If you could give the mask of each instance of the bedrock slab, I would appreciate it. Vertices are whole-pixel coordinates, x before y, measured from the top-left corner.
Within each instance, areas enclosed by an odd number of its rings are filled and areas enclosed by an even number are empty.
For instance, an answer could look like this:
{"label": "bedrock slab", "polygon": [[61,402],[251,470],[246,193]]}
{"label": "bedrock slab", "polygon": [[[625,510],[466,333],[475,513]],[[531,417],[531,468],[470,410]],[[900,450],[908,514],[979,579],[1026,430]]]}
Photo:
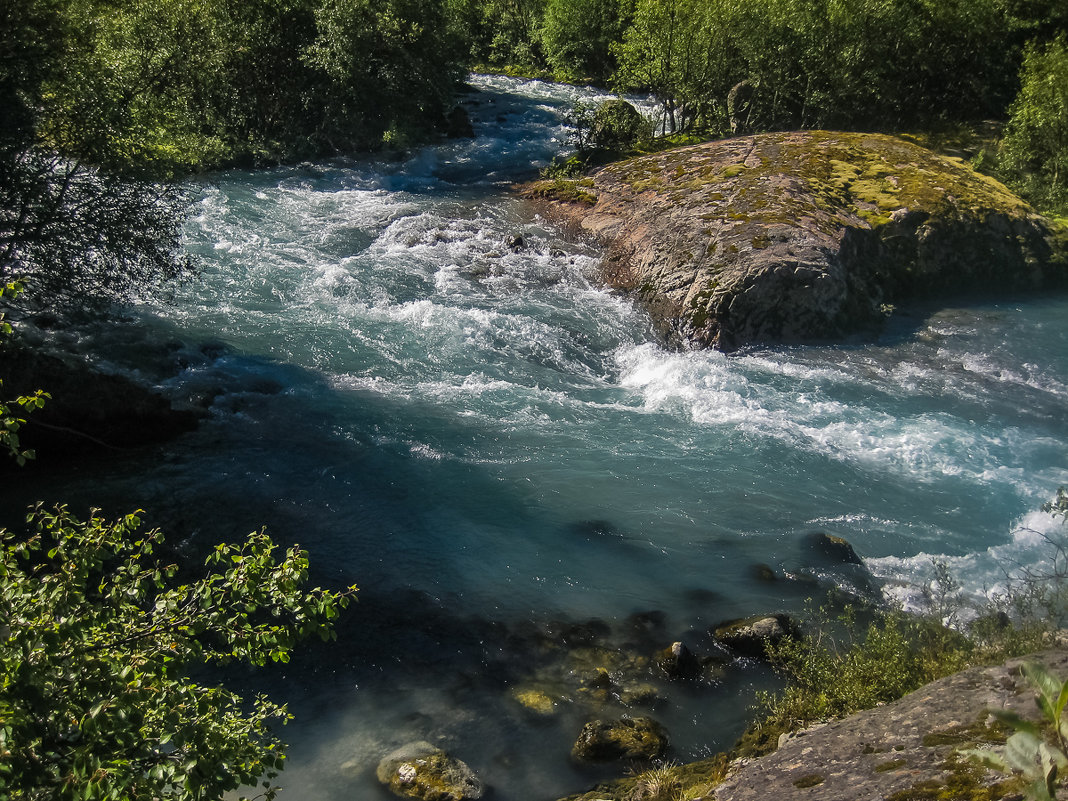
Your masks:
{"label": "bedrock slab", "polygon": [[944,157],[898,137],[876,134],[807,131],[765,134],[703,143],[610,164],[581,179],[538,182],[526,188],[527,196],[542,200],[549,216],[566,223],[572,233],[594,238],[606,247],[604,281],[633,295],[648,307],[666,335],[692,345],[729,351],[755,344],[831,341],[877,331],[898,302],[992,296],[1064,285],[1068,276],[1068,230],[1044,218],[997,181],[974,170],[962,160]]}

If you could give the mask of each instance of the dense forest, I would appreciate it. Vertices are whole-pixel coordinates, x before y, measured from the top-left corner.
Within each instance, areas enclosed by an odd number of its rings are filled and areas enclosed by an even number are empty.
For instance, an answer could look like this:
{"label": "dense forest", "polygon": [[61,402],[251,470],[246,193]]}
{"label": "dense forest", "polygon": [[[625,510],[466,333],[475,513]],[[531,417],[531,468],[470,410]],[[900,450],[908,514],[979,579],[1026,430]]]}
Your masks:
{"label": "dense forest", "polygon": [[1043,210],[1063,212],[1068,201],[1068,7],[1056,0],[817,0],[764,0],[442,0],[20,0],[0,10],[0,206],[0,278],[29,280],[27,297],[45,306],[76,295],[80,300],[121,296],[188,268],[174,253],[183,199],[167,180],[232,164],[250,166],[387,147],[398,150],[441,133],[463,77],[471,68],[512,71],[653,94],[664,111],[659,131],[705,137],[787,128],[934,129],[981,120],[1008,121],[997,153],[987,153],[983,166],[1000,174]]}

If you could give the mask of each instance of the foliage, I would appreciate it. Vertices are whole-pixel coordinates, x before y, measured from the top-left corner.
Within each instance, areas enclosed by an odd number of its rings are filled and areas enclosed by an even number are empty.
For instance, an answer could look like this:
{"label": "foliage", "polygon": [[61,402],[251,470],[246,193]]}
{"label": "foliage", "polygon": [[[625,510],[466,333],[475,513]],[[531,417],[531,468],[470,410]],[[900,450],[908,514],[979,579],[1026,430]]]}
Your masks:
{"label": "foliage", "polygon": [[445,33],[444,4],[439,0],[325,0],[315,10],[317,37],[308,47],[305,63],[321,71],[328,81],[322,81],[313,95],[312,106],[321,110],[321,130],[314,135],[337,147],[353,149],[416,132],[424,135],[442,120],[460,76],[457,49]]}
{"label": "foliage", "polygon": [[449,0],[449,17],[460,21],[460,31],[468,49],[470,62],[497,69],[510,66],[526,72],[537,71],[547,66],[541,47],[539,30],[545,11],[547,0]]}
{"label": "foliage", "polygon": [[1068,724],[1062,716],[1068,701],[1068,681],[1063,682],[1038,663],[1029,662],[1024,664],[1024,674],[1036,692],[1036,703],[1044,719],[1044,725],[1037,724],[1016,714],[1002,710],[993,710],[991,714],[1017,731],[1007,740],[1001,752],[973,749],[961,752],[981,764],[1007,774],[1018,772],[1030,783],[1027,789],[1028,797],[1037,801],[1051,801],[1055,798],[1058,779],[1068,767]]}
{"label": "foliage", "polygon": [[[109,523],[95,513],[83,523],[62,506],[50,511],[38,506],[29,514],[27,534],[0,533],[0,794],[12,799],[216,799],[224,792],[274,777],[284,761],[282,746],[270,728],[271,721],[286,722],[286,709],[261,696],[249,707],[232,691],[195,682],[189,674],[199,666],[240,660],[260,666],[268,661],[287,661],[296,641],[309,635],[332,636],[331,624],[356,588],[340,593],[302,589],[307,579],[307,555],[294,546],[279,557],[274,543],[262,532],[251,534],[243,544],[217,546],[206,561],[207,574],[189,583],[177,583],[178,566],[159,561],[157,553],[164,539],[158,530],[141,532],[137,513]],[[275,789],[265,780],[263,796],[274,797]]]}
{"label": "foliage", "polygon": [[[934,0],[774,0],[752,5],[731,0],[638,0],[633,27],[625,34],[616,83],[622,88],[651,90],[664,105],[670,131],[704,127],[721,133],[741,127],[756,131],[781,128],[894,126],[979,113],[998,113],[1012,94],[1011,72],[1015,57],[1014,21],[999,0],[977,0],[969,3]],[[736,109],[732,126],[727,101],[733,89],[746,91],[744,115]]]}
{"label": "foliage", "polygon": [[1023,62],[1021,90],[1010,108],[1010,117],[1000,155],[999,166],[1033,203],[1049,211],[1068,212],[1068,39],[1062,37],[1044,45],[1032,44],[1026,50]]}
{"label": "foliage", "polygon": [[547,61],[559,80],[586,80],[606,85],[616,69],[616,51],[628,24],[631,11],[629,0],[547,0],[539,32],[540,41]]}
{"label": "foliage", "polygon": [[[22,408],[26,413],[42,407],[49,396],[39,389],[32,395],[19,397],[12,401],[0,401],[0,451],[4,451],[21,466],[29,459],[35,458],[32,450],[22,449],[18,432],[27,420],[17,416],[17,411],[12,408],[12,404]],[[10,282],[0,286],[0,301],[16,297],[24,290],[19,282]],[[0,311],[0,345],[12,332],[11,325],[5,319],[5,315]],[[4,385],[0,380],[0,389]]]}
{"label": "foliage", "polygon": [[770,717],[789,729],[818,720],[842,716],[894,700],[936,678],[955,672],[968,664],[975,649],[966,638],[943,625],[940,620],[899,611],[861,614],[866,611],[847,606],[840,615],[832,619],[826,607],[812,617],[827,622],[808,637],[785,640],[771,648],[772,663],[789,677],[789,686],[778,698],[765,698],[770,706]]}
{"label": "foliage", "polygon": [[[22,280],[31,304],[38,307],[65,304],[93,305],[130,297],[142,289],[192,273],[192,259],[177,255],[181,226],[188,200],[181,187],[119,177],[51,152],[32,147],[13,155],[0,169],[0,227],[0,281]],[[0,301],[10,304],[10,296]]]}

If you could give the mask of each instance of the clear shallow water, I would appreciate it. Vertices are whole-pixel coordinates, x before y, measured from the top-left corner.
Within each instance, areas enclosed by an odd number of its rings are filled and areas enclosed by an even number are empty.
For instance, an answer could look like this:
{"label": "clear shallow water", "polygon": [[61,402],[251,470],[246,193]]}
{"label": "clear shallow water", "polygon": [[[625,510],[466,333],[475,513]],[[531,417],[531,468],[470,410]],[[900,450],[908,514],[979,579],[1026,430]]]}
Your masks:
{"label": "clear shallow water", "polygon": [[[893,594],[905,598],[927,578],[931,558],[945,559],[971,591],[990,591],[1012,563],[1042,560],[1041,533],[1054,524],[1037,510],[1068,480],[1068,298],[1059,296],[903,315],[878,343],[858,346],[768,349],[735,355],[670,352],[657,344],[645,314],[597,285],[597,250],[567,242],[506,189],[567,146],[562,113],[587,91],[500,78],[479,78],[470,106],[479,138],[430,148],[393,164],[343,161],[221,176],[203,187],[187,230],[187,247],[202,258],[205,273],[166,304],[142,304],[125,326],[84,335],[95,360],[152,382],[177,399],[208,407],[209,417],[198,431],[156,452],[62,476],[62,487],[34,487],[38,494],[141,507],[190,544],[239,536],[260,525],[309,549],[318,582],[360,585],[361,599],[331,645],[311,647],[290,666],[236,679],[293,701],[285,799],[384,798],[372,775],[379,757],[408,740],[432,739],[470,763],[502,799],[550,798],[587,788],[603,773],[569,765],[566,752],[595,705],[563,700],[551,720],[532,718],[509,695],[534,680],[579,675],[583,668],[565,660],[564,641],[622,645],[646,655],[679,639],[708,651],[708,626],[744,614],[796,609],[824,588],[807,583],[758,581],[754,567],[765,563],[781,574],[807,570],[829,585],[854,580],[806,554],[803,535],[822,530],[846,537]],[[659,685],[668,698],[653,712],[671,731],[676,760],[727,747],[740,731],[754,691],[772,681],[759,668],[732,664],[716,680],[685,687]],[[649,712],[609,705],[602,714]]]}

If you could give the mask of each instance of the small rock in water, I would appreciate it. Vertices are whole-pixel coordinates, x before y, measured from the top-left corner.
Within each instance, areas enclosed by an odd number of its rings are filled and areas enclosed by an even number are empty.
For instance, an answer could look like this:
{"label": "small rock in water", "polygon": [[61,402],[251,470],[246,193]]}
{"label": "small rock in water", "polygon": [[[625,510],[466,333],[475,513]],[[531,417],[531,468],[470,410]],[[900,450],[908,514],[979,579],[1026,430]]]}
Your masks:
{"label": "small rock in water", "polygon": [[595,720],[586,724],[572,748],[572,757],[579,762],[605,762],[619,760],[651,760],[662,755],[668,746],[667,733],[657,721],[647,717],[632,718],[624,717],[616,721]]}
{"label": "small rock in water", "polygon": [[751,568],[751,572],[754,578],[758,581],[766,583],[772,583],[776,581],[778,577],[773,568],[766,564],[760,563],[755,565]]}
{"label": "small rock in water", "polygon": [[669,647],[659,652],[655,658],[655,662],[660,669],[669,679],[694,679],[701,673],[701,666],[696,656],[681,642],[675,642]]}
{"label": "small rock in water", "polygon": [[857,554],[849,542],[841,537],[820,532],[814,532],[804,537],[804,544],[808,550],[819,555],[832,562],[839,564],[848,564],[863,565],[863,561]]}
{"label": "small rock in water", "polygon": [[418,741],[403,746],[382,759],[377,768],[376,775],[379,781],[399,797],[420,799],[424,801],[460,801],[480,799],[486,790],[484,784],[465,763],[448,755],[442,750],[425,741]]}
{"label": "small rock in water", "polygon": [[534,688],[516,688],[510,695],[526,710],[539,716],[546,717],[553,715],[556,710],[556,702],[547,692]]}
{"label": "small rock in water", "polygon": [[714,636],[723,644],[742,655],[759,658],[767,657],[767,646],[777,644],[788,637],[796,636],[798,628],[795,622],[787,615],[780,614],[768,616],[758,616],[726,622],[714,628]]}

